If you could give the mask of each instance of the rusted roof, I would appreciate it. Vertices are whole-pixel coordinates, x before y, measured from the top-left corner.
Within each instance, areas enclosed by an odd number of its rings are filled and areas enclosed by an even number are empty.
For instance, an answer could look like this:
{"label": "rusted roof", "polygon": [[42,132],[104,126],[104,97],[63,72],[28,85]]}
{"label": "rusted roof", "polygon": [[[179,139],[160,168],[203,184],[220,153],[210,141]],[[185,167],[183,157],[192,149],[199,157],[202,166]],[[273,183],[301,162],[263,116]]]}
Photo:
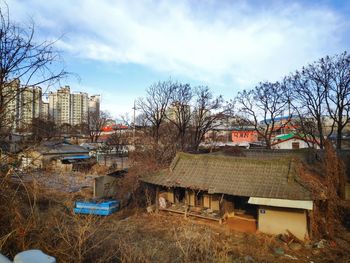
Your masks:
{"label": "rusted roof", "polygon": [[169,169],[158,173],[143,177],[141,181],[152,184],[170,187],[177,187],[188,188],[206,191],[210,193],[219,193],[239,196],[254,197],[275,198],[297,200],[312,200],[311,193],[303,186],[297,182],[297,174],[294,161],[289,158],[274,160],[266,160],[243,157],[235,157],[191,154],[179,153],[174,159]]}

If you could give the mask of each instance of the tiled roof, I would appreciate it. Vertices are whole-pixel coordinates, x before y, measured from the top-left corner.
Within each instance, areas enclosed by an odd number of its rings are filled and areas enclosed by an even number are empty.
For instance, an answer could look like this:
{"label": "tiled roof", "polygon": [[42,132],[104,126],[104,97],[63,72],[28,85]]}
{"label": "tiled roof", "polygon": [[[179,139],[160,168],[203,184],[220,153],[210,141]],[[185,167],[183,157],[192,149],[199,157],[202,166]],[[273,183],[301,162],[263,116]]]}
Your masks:
{"label": "tiled roof", "polygon": [[296,181],[296,175],[295,163],[289,158],[274,160],[266,160],[243,157],[239,157],[217,156],[201,154],[202,155],[179,153],[175,158],[172,163],[169,170],[143,177],[141,180],[147,183],[169,187],[181,187],[207,191],[210,193],[219,193],[239,196],[254,197],[276,198],[298,200],[312,200],[310,192]]}
{"label": "tiled roof", "polygon": [[45,155],[60,154],[88,154],[89,152],[88,150],[78,145],[74,145],[69,143],[63,142],[52,142],[48,141],[50,142],[44,142],[36,149],[40,152]]}

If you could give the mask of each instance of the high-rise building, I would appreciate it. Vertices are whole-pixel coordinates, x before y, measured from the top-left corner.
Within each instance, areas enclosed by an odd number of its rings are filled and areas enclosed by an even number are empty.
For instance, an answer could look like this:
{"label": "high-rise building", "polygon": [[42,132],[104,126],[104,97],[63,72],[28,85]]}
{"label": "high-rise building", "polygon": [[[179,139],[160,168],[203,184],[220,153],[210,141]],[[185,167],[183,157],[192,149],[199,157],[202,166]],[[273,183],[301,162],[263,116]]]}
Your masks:
{"label": "high-rise building", "polygon": [[66,124],[70,124],[70,116],[71,112],[70,107],[71,106],[70,99],[70,87],[68,86],[64,86],[66,87],[62,87],[55,92],[50,92],[49,95],[49,114],[52,119],[59,125]]}
{"label": "high-rise building", "polygon": [[70,86],[65,86],[54,92],[49,92],[49,109],[48,114],[53,121],[60,125],[64,124],[77,125],[88,122],[88,115],[90,111],[99,112],[100,100],[100,95],[91,96],[89,99],[88,93],[82,92],[70,93]]}
{"label": "high-rise building", "polygon": [[42,102],[42,105],[40,114],[40,118],[42,118],[44,120],[48,120],[49,118],[49,103],[47,102]]}
{"label": "high-rise building", "polygon": [[78,125],[83,123],[87,123],[88,113],[88,103],[89,97],[88,99],[88,94],[83,92],[78,92],[80,93],[72,93],[70,96],[70,104],[71,102],[70,109],[71,109],[70,122],[71,125]]}
{"label": "high-rise building", "polygon": [[89,97],[87,93],[81,92],[71,93],[69,85],[62,87],[55,92],[50,92],[48,95],[48,102],[44,102],[42,99],[42,89],[37,86],[20,86],[20,80],[14,80],[8,83],[0,90],[2,99],[0,102],[0,130],[6,132],[17,129],[19,127],[22,129],[29,128],[34,118],[41,118],[45,120],[49,119],[60,125],[64,124],[77,125],[84,123],[88,123],[89,112],[100,112],[100,95],[96,95]]}
{"label": "high-rise building", "polygon": [[34,118],[36,118],[40,117],[40,114],[42,106],[42,91],[41,87],[27,87],[23,86],[22,88],[21,86],[20,96],[20,100],[19,121],[19,125],[21,128],[25,128],[31,125]]}
{"label": "high-rise building", "polygon": [[96,112],[99,116],[100,112],[100,102],[101,98],[100,95],[92,95],[91,97],[90,95],[89,102],[89,113],[94,113]]}
{"label": "high-rise building", "polygon": [[20,81],[17,79],[5,84],[0,94],[2,99],[0,102],[0,113],[1,121],[0,128],[8,130],[9,129],[16,129],[18,122],[19,114],[20,98],[19,93],[20,95]]}

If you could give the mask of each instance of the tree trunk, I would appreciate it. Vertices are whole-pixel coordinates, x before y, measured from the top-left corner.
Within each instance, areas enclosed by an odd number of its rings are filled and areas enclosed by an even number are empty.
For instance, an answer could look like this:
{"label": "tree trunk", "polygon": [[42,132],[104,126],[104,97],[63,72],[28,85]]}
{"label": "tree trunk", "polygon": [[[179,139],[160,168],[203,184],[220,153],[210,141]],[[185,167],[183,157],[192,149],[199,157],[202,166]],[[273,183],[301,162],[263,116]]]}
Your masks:
{"label": "tree trunk", "polygon": [[338,117],[337,128],[336,146],[337,147],[335,148],[340,150],[342,145],[342,137],[343,121],[343,111],[341,107],[339,107]]}
{"label": "tree trunk", "polygon": [[322,124],[321,120],[317,120],[317,126],[319,134],[320,142],[320,149],[323,149],[324,147],[324,142],[323,131]]}
{"label": "tree trunk", "polygon": [[339,149],[340,151],[342,144],[342,130],[341,125],[343,124],[339,123],[338,124],[337,130],[336,145],[336,149]]}

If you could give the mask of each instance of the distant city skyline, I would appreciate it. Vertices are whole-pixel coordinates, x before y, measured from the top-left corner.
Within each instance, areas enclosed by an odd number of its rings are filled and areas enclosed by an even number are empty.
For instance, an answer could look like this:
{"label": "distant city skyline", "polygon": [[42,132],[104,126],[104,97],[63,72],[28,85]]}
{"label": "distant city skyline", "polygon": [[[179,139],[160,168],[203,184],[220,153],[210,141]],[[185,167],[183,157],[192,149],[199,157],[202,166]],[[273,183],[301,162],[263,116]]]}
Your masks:
{"label": "distant city skyline", "polygon": [[116,118],[128,111],[131,115],[134,100],[145,94],[145,89],[155,82],[171,78],[175,80],[193,85],[208,85],[217,94],[222,94],[226,100],[233,98],[237,91],[253,87],[260,81],[278,81],[284,76],[324,56],[337,54],[349,49],[350,41],[350,2],[325,0],[317,1],[182,1],[94,1],[90,0],[82,1],[54,0],[50,1],[34,0],[25,1],[15,0],[8,0],[11,18],[20,23],[26,24],[32,19],[35,23],[37,40],[58,39],[56,46],[61,51],[67,71],[77,74],[80,78],[71,77],[49,90],[53,91],[64,85],[69,85],[73,91],[87,92],[92,95],[101,93],[101,110],[107,110]]}
{"label": "distant city skyline", "polygon": [[9,101],[5,109],[5,122],[3,125],[10,127],[14,130],[19,128],[22,129],[26,129],[30,128],[35,118],[40,118],[45,121],[52,120],[58,125],[68,124],[74,126],[89,123],[89,118],[90,114],[100,114],[100,95],[96,94],[89,96],[89,94],[85,92],[71,92],[70,87],[66,85],[54,91],[49,91],[47,100],[43,100],[42,88],[39,86],[28,86],[22,85],[18,79],[14,79],[6,88],[6,91],[16,94]]}

